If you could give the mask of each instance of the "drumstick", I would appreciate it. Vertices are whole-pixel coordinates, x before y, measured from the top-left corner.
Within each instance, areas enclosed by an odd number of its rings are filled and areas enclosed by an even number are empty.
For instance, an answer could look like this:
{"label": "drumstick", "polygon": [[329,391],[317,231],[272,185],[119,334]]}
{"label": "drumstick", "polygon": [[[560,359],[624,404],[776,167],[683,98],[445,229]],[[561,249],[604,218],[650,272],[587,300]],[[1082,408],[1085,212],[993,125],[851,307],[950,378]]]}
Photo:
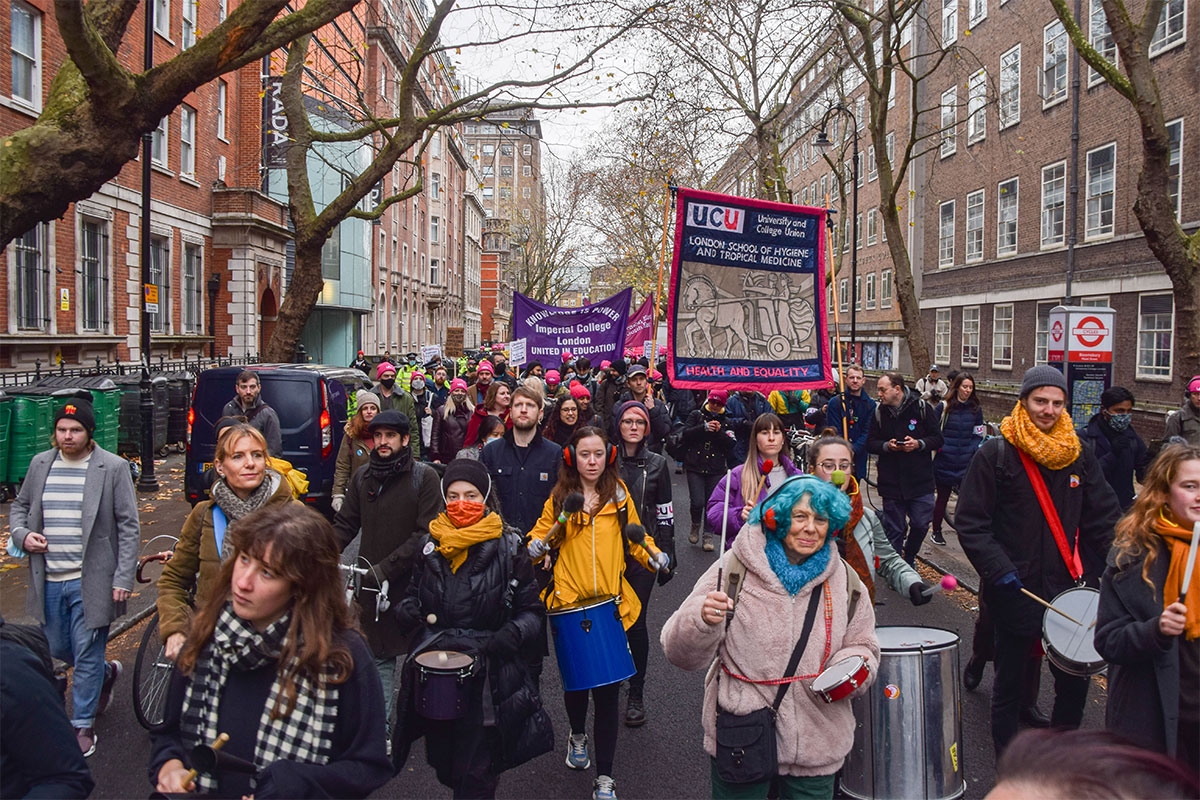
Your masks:
{"label": "drumstick", "polygon": [[1021,587],[1021,593],[1034,600],[1048,609],[1051,610],[1081,627],[1083,627],[1083,623],[1072,617],[1025,588]]}
{"label": "drumstick", "polygon": [[1185,602],[1187,592],[1193,577],[1197,553],[1198,544],[1200,544],[1200,521],[1193,524],[1193,532],[1184,574],[1181,592],[1178,602],[1182,604]]}
{"label": "drumstick", "polygon": [[772,460],[766,459],[760,466],[760,475],[753,498],[755,503],[758,503],[758,498],[762,491],[768,476],[775,466]]}
{"label": "drumstick", "polygon": [[723,569],[724,557],[726,549],[728,518],[728,513],[730,494],[731,470],[727,470],[725,478],[725,489],[722,516],[721,548],[718,557],[718,582],[717,591],[723,591]]}
{"label": "drumstick", "polygon": [[[228,733],[220,733],[210,746],[211,751],[218,751],[229,741],[230,737]],[[183,782],[183,786],[189,791],[188,787],[192,784],[199,773],[196,769],[190,769],[187,774]]]}

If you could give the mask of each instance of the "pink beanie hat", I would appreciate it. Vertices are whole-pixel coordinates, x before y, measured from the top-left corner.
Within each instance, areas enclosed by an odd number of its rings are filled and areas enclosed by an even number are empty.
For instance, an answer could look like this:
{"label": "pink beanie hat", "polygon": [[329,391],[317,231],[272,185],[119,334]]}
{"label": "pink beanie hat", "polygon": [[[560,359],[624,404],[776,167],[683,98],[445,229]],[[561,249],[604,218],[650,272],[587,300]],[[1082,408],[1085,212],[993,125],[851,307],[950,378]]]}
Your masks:
{"label": "pink beanie hat", "polygon": [[569,390],[571,396],[577,400],[584,397],[591,398],[590,392],[586,387],[577,381],[572,381]]}

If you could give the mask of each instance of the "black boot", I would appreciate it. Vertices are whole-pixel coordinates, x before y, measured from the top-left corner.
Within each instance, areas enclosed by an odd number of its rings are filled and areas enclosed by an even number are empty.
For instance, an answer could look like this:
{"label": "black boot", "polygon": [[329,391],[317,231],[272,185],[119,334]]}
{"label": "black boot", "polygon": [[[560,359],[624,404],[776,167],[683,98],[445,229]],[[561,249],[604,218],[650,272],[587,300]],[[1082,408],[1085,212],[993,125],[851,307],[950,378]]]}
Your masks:
{"label": "black boot", "polygon": [[963,687],[969,691],[974,691],[979,685],[981,681],[984,669],[986,665],[986,660],[972,656],[968,661],[964,669],[962,677]]}
{"label": "black boot", "polygon": [[636,689],[631,686],[628,695],[624,723],[628,727],[639,727],[645,724],[646,718],[643,700],[643,694],[641,689]]}
{"label": "black boot", "polygon": [[1042,660],[1040,656],[1031,655],[1027,659],[1025,665],[1024,688],[1023,700],[1019,718],[1021,723],[1031,728],[1048,728],[1051,724],[1051,719],[1038,708],[1038,700],[1040,688]]}

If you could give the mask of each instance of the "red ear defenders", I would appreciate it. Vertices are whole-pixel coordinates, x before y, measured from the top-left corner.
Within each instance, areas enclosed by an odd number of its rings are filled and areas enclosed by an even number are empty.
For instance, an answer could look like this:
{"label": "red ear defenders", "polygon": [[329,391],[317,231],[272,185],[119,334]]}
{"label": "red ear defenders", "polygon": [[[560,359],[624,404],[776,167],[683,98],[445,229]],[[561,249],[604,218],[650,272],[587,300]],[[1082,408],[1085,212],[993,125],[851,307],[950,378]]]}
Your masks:
{"label": "red ear defenders", "polygon": [[776,513],[776,509],[773,507],[767,510],[762,516],[763,526],[772,531],[775,531],[777,527]]}
{"label": "red ear defenders", "polygon": [[[567,444],[563,449],[563,461],[565,465],[574,469],[578,470],[578,462],[575,445]],[[606,449],[606,464],[609,466],[615,465],[618,458],[618,450],[616,446],[610,443]]]}

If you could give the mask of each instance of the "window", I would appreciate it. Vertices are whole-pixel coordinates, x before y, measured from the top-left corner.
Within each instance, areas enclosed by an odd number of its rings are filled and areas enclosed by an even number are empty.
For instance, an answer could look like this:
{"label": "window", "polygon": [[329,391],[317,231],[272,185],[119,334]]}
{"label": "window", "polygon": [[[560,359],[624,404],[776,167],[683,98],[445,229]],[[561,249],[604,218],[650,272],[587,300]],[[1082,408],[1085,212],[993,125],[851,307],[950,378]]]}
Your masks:
{"label": "window", "polygon": [[887,162],[890,166],[894,164],[895,136],[894,132],[890,132],[886,134],[885,143],[885,149]]}
{"label": "window", "polygon": [[502,144],[500,148],[500,152],[502,156],[507,156],[511,157],[513,155],[514,151],[513,145],[509,144]]}
{"label": "window", "polygon": [[823,200],[828,197],[827,181],[827,177],[825,175],[821,175],[819,182],[820,186],[819,193],[820,198]]}
{"label": "window", "polygon": [[1014,306],[1010,304],[993,306],[993,315],[992,364],[993,368],[1011,368],[1013,357],[1013,338]]}
{"label": "window", "polygon": [[169,315],[169,244],[167,239],[162,237],[152,237],[150,244],[150,256],[149,273],[145,283],[155,285],[158,290],[157,310],[147,315],[153,332],[165,332]]}
{"label": "window", "polygon": [[521,214],[524,220],[529,220],[531,217],[531,210],[528,208],[521,208]]}
{"label": "window", "polygon": [[500,177],[512,177],[513,173],[513,165],[502,165],[500,168]]}
{"label": "window", "polygon": [[983,260],[984,238],[984,210],[985,202],[983,189],[967,195],[966,201],[965,238],[965,259],[967,263],[977,262]]}
{"label": "window", "polygon": [[864,158],[864,154],[860,152],[856,157],[855,163],[856,171],[856,186],[859,188],[863,187],[864,183],[865,173],[863,160]]}
{"label": "window", "polygon": [[968,25],[973,28],[981,22],[987,17],[987,0],[968,0],[969,11],[968,18]]}
{"label": "window", "polygon": [[506,186],[502,186],[499,190],[499,195],[500,199],[511,199],[512,195],[511,187]]}
{"label": "window", "polygon": [[482,149],[484,157],[494,157],[495,153],[495,145],[492,143],[484,143]]}
{"label": "window", "polygon": [[528,143],[522,145],[522,155],[528,157],[532,155],[532,145]]}
{"label": "window", "polygon": [[941,104],[941,134],[942,138],[940,150],[940,156],[944,158],[953,154],[956,150],[955,134],[956,118],[956,86],[942,93]]}
{"label": "window", "polygon": [[522,176],[527,177],[531,177],[532,173],[532,166],[527,164],[522,166]]}
{"label": "window", "polygon": [[440,198],[441,175],[437,173],[433,173],[431,176],[430,191],[430,200],[439,200]]}
{"label": "window", "polygon": [[934,360],[941,365],[951,362],[951,339],[952,309],[937,309],[935,315],[935,345]]}
{"label": "window", "polygon": [[1069,47],[1069,39],[1061,22],[1057,20],[1044,27],[1044,45],[1041,93],[1044,107],[1048,107],[1066,99],[1068,84],[1068,64],[1067,55]]}
{"label": "window", "polygon": [[839,308],[840,312],[845,313],[849,311],[849,283],[848,279],[844,278],[839,281]]}
{"label": "window", "polygon": [[522,197],[526,199],[531,198],[531,188],[527,185],[522,187]]}
{"label": "window", "polygon": [[196,26],[197,0],[182,0],[182,13],[181,49],[187,49],[193,46],[196,40]]}
{"label": "window", "polygon": [[872,273],[866,276],[866,309],[870,310],[876,308],[877,304],[877,279],[876,274]]}
{"label": "window", "polygon": [[170,38],[170,0],[153,0],[154,5],[153,10],[154,17],[153,24],[155,32],[168,39]]}
{"label": "window", "polygon": [[440,240],[440,216],[430,216],[430,243],[438,243]]}
{"label": "window", "polygon": [[944,48],[957,40],[958,20],[958,4],[959,0],[942,0],[942,44]]}
{"label": "window", "polygon": [[1086,297],[1079,301],[1079,305],[1087,307],[1108,307],[1110,303],[1110,298],[1106,295],[1102,296]]}
{"label": "window", "polygon": [[1015,177],[999,184],[997,192],[997,257],[1011,255],[1018,253],[1019,179]]}
{"label": "window", "polygon": [[42,15],[35,9],[18,0],[13,1],[10,17],[11,26],[12,98],[22,104],[36,110],[40,109],[42,101],[41,78],[41,31]]}
{"label": "window", "polygon": [[939,267],[948,267],[954,265],[955,209],[955,201],[951,200],[939,204]]}
{"label": "window", "polygon": [[1171,377],[1174,317],[1173,312],[1173,296],[1169,294],[1139,295],[1138,338],[1138,356],[1136,374],[1137,378],[1156,377]]}
{"label": "window", "polygon": [[1087,152],[1086,219],[1085,240],[1112,236],[1114,228],[1115,143]]}
{"label": "window", "polygon": [[862,288],[863,276],[856,276],[854,279],[854,307],[856,311],[861,311],[863,307],[862,304]]}
{"label": "window", "polygon": [[223,80],[218,80],[217,117],[217,137],[226,141],[226,121],[228,90],[228,84]]}
{"label": "window", "polygon": [[862,131],[866,121],[865,98],[861,95],[855,99],[854,110],[854,114],[857,130]]}
{"label": "window", "polygon": [[228,15],[228,0],[218,0],[218,22],[223,22]]}
{"label": "window", "polygon": [[967,143],[971,144],[983,140],[986,135],[986,110],[987,80],[986,71],[981,69],[970,77],[968,85]]}
{"label": "window", "polygon": [[493,188],[489,186],[490,187],[484,187],[482,191],[484,201],[485,200],[492,200],[494,192]]}
{"label": "window", "polygon": [[441,158],[441,153],[442,137],[440,133],[435,132],[430,139],[430,154],[432,158]]}
{"label": "window", "polygon": [[196,111],[186,105],[181,105],[180,175],[195,178],[195,151]]}
{"label": "window", "polygon": [[1002,130],[1020,121],[1021,100],[1020,93],[1021,48],[1019,44],[1001,55],[1000,64],[999,87],[999,128]]}
{"label": "window", "polygon": [[1066,172],[1065,161],[1042,168],[1041,236],[1041,244],[1043,248],[1061,245],[1064,241],[1065,201],[1065,180]]}
{"label": "window", "polygon": [[979,359],[980,311],[978,306],[963,308],[962,333],[962,345],[961,366],[978,367]]}
{"label": "window", "polygon": [[878,169],[874,144],[868,147],[867,160],[867,181],[872,182],[878,178]]}
{"label": "window", "polygon": [[160,123],[153,133],[151,151],[151,158],[152,162],[161,166],[166,167],[168,158],[169,116],[160,119]]}
{"label": "window", "polygon": [[1057,301],[1037,303],[1037,309],[1035,356],[1035,364],[1048,364],[1049,326],[1050,311],[1057,305]]}
{"label": "window", "polygon": [[[1100,0],[1091,0],[1091,4],[1089,20],[1089,42],[1098,53],[1110,63],[1116,64],[1117,57],[1117,49]],[[1089,68],[1088,87],[1102,83],[1104,79],[1099,72]]]}
{"label": "window", "polygon": [[80,267],[80,298],[81,328],[86,331],[97,331],[106,332],[108,328],[108,292],[109,280],[107,223],[83,218],[81,226]]}
{"label": "window", "polygon": [[432,258],[430,261],[430,284],[435,287],[440,286],[440,260],[436,258]]}
{"label": "window", "polygon": [[203,334],[203,274],[202,249],[200,245],[192,243],[184,243],[183,333],[197,335]]}
{"label": "window", "polygon": [[1186,5],[1185,0],[1166,0],[1159,22],[1149,46],[1149,52],[1152,57],[1184,41],[1186,29],[1185,19]]}
{"label": "window", "polygon": [[851,240],[850,221],[849,219],[844,219],[842,226],[842,252],[849,252]]}
{"label": "window", "polygon": [[880,283],[880,308],[890,308],[892,305],[892,269],[886,269],[881,272]]}
{"label": "window", "polygon": [[867,246],[872,246],[878,244],[878,238],[879,218],[877,209],[872,208],[867,211],[866,219],[867,227]]}
{"label": "window", "polygon": [[1174,206],[1177,221],[1181,221],[1181,200],[1182,178],[1181,161],[1183,130],[1183,118],[1167,123],[1169,143],[1168,192]]}
{"label": "window", "polygon": [[854,247],[857,249],[861,249],[863,245],[863,225],[862,214],[855,215],[854,228]]}
{"label": "window", "polygon": [[48,252],[49,228],[45,223],[41,223],[14,240],[13,247],[16,276],[17,329],[26,330],[47,331],[49,327],[49,294],[48,280],[50,272]]}
{"label": "window", "polygon": [[495,170],[493,165],[487,165],[482,167],[481,172],[482,177],[487,178],[491,178],[495,176]]}

